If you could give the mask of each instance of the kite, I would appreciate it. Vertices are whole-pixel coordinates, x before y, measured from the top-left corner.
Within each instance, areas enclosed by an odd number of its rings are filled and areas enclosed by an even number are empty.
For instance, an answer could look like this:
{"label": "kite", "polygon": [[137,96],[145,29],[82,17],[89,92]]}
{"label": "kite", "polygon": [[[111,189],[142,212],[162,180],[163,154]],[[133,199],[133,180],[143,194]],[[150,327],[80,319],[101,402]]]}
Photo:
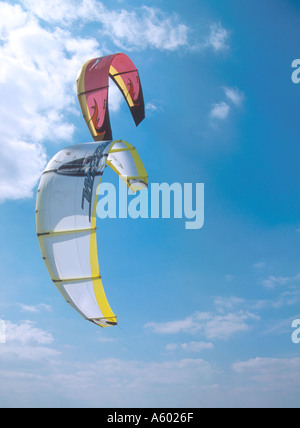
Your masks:
{"label": "kite", "polygon": [[138,71],[129,57],[122,53],[115,54],[90,60],[83,65],[77,79],[77,94],[83,115],[94,141],[112,140],[112,133],[109,116],[108,103],[109,77],[116,83],[124,97],[130,109],[134,121],[137,127],[145,116],[145,111],[143,95]]}
{"label": "kite", "polygon": [[86,319],[102,327],[111,326],[117,324],[116,316],[111,309],[107,300],[103,287],[98,263],[96,233],[96,219],[97,195],[104,169],[106,165],[110,166],[128,186],[133,193],[148,187],[148,177],[146,171],[135,147],[122,140],[111,141],[77,144],[60,151],[51,159],[43,173],[37,190],[36,215],[37,234],[43,259],[53,282],[62,294],[66,301]]}

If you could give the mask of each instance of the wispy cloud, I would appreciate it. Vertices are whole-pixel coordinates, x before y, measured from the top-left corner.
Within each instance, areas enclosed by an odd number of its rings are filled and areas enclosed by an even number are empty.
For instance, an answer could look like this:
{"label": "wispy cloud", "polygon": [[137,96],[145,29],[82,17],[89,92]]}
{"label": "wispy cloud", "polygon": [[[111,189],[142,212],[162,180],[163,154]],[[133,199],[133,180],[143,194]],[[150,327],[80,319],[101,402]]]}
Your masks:
{"label": "wispy cloud", "polygon": [[226,103],[223,101],[213,105],[211,109],[210,116],[212,119],[216,119],[223,120],[227,118],[229,114],[230,110],[230,106]]}
{"label": "wispy cloud", "polygon": [[[99,384],[105,390],[105,394],[101,397],[101,406],[115,407],[126,406],[132,407],[133,403],[141,407],[147,407],[150,402],[158,406],[162,399],[170,405],[196,406],[199,401],[199,396],[192,399],[188,393],[190,388],[197,389],[199,380],[206,382],[218,372],[214,364],[199,358],[184,358],[176,360],[156,362],[147,362],[114,358],[92,359],[82,362],[77,359],[69,360],[54,349],[53,344],[54,339],[52,335],[27,321],[19,324],[7,322],[8,332],[8,342],[0,346],[1,368],[4,362],[9,362],[9,366],[0,372],[1,379],[0,398],[2,405],[13,402],[15,406],[28,406],[28,402],[35,406],[57,406],[61,399],[63,403],[69,402],[76,406],[99,406]],[[36,394],[36,391],[46,391],[46,394]]]}
{"label": "wispy cloud", "polygon": [[31,305],[19,304],[20,307],[22,311],[26,312],[35,313],[39,313],[42,311],[48,311],[48,312],[52,310],[52,307],[49,305],[42,303],[41,303],[37,305]]}
{"label": "wispy cloud", "polygon": [[289,391],[293,385],[297,391],[299,387],[300,371],[300,358],[297,357],[293,358],[261,358],[257,357],[246,361],[237,362],[232,365],[232,369],[237,373],[250,376],[253,381],[263,383],[265,390],[268,390],[280,387],[281,391],[284,391],[287,384]]}
{"label": "wispy cloud", "polygon": [[262,285],[267,288],[270,289],[274,289],[276,286],[281,285],[286,285],[295,283],[300,281],[300,274],[296,274],[296,275],[292,277],[274,276],[272,275],[270,276],[266,279],[262,280]]}
{"label": "wispy cloud", "polygon": [[183,47],[193,50],[211,49],[216,52],[221,52],[228,49],[230,32],[219,23],[210,24],[209,34],[204,37],[204,41],[194,43],[190,40],[190,36],[193,31],[189,26],[184,23],[176,13],[166,13],[161,8],[142,5],[134,8],[110,8],[103,2],[95,0],[79,0],[75,1],[67,0],[63,2],[56,0],[49,2],[45,0],[23,0],[24,7],[37,18],[49,23],[58,25],[69,29],[74,25],[82,27],[89,23],[97,23],[102,37],[106,37],[119,48],[129,50],[144,50],[148,48],[170,51],[174,51]]}
{"label": "wispy cloud", "polygon": [[244,93],[237,88],[225,87],[223,88],[226,99],[226,101],[222,101],[215,103],[211,106],[210,114],[210,118],[214,121],[215,120],[223,120],[227,119],[233,107],[237,108],[241,108],[244,102],[245,98]]}
{"label": "wispy cloud", "polygon": [[224,28],[220,23],[216,24],[211,25],[210,29],[210,33],[206,40],[205,45],[206,47],[210,47],[217,52],[227,50],[229,47],[228,40],[229,42],[229,31]]}
{"label": "wispy cloud", "polygon": [[188,41],[188,27],[182,23],[179,22],[179,18],[174,14],[170,16],[164,13],[160,9],[143,6],[133,11],[122,10],[114,11],[104,10],[99,17],[103,26],[104,31],[107,36],[112,38],[112,40],[116,46],[130,50],[139,49],[152,48],[171,51],[187,45]]}
{"label": "wispy cloud", "polygon": [[228,98],[228,100],[232,102],[235,106],[240,107],[241,107],[244,101],[245,95],[244,97],[244,93],[237,88],[225,87],[224,89],[226,97]]}
{"label": "wispy cloud", "polygon": [[242,307],[245,303],[245,299],[239,297],[233,296],[228,297],[220,296],[219,296],[214,299],[214,303],[217,311],[222,313],[227,311],[230,310],[230,311],[238,309]]}
{"label": "wispy cloud", "polygon": [[182,320],[179,320],[162,323],[152,322],[146,324],[145,328],[149,329],[156,333],[163,334],[170,334],[185,333],[194,334],[199,333],[209,340],[226,340],[237,333],[251,329],[251,323],[260,319],[260,317],[248,311],[238,310],[240,311],[221,314],[217,314],[205,312],[197,312]]}
{"label": "wispy cloud", "polygon": [[24,2],[27,8],[39,18],[52,23],[57,23],[62,26],[67,28],[79,22],[81,26],[89,22],[95,22],[101,25],[101,36],[105,36],[110,39],[117,47],[128,50],[152,48],[166,50],[173,50],[188,44],[188,27],[180,21],[178,16],[175,13],[170,15],[157,8],[143,6],[132,9],[110,9],[100,1],[92,0],[73,1],[67,0],[63,2],[55,0],[50,3],[44,0],[25,0]]}
{"label": "wispy cloud", "polygon": [[238,313],[230,313],[223,315],[215,316],[210,319],[205,326],[205,335],[209,340],[218,339],[226,340],[237,333],[249,331],[251,328],[251,321],[257,321],[261,318],[254,314],[247,311],[241,311]]}
{"label": "wispy cloud", "polygon": [[151,111],[153,112],[158,110],[159,108],[156,104],[148,102],[149,103],[146,103],[145,107],[147,111]]}
{"label": "wispy cloud", "polygon": [[145,325],[145,328],[152,330],[156,333],[165,334],[174,334],[182,332],[195,333],[201,329],[204,322],[210,319],[210,314],[205,312],[197,312],[181,320],[179,320],[162,323],[154,322],[150,322]]}
{"label": "wispy cloud", "polygon": [[54,339],[52,334],[38,327],[31,321],[27,320],[19,323],[14,323],[10,321],[5,321],[6,329],[6,344],[0,347],[0,358],[8,359],[15,358],[22,360],[28,360],[35,361],[47,359],[51,359],[60,355],[60,352],[47,345],[52,345]]}

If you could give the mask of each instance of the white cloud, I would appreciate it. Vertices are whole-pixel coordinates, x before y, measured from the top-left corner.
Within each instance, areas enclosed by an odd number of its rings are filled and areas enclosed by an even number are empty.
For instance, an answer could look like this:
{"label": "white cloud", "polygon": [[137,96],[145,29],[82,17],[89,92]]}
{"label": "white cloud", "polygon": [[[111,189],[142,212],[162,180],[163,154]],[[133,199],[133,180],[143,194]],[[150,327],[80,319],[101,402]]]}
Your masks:
{"label": "white cloud", "polygon": [[268,407],[297,406],[297,394],[299,390],[300,358],[255,358],[251,360],[234,362],[229,373],[221,371],[214,363],[198,358],[189,358],[156,362],[145,362],[133,360],[126,361],[118,358],[109,358],[96,361],[72,361],[58,357],[53,364],[42,365],[35,364],[30,367],[11,365],[1,369],[0,401],[3,407],[100,407],[110,408],[123,407],[185,407]]}
{"label": "white cloud", "polygon": [[210,317],[209,313],[201,313],[197,312],[182,320],[172,321],[163,323],[151,322],[146,324],[145,327],[150,329],[156,333],[167,334],[174,334],[178,333],[183,332],[195,333],[202,328],[202,321],[208,320]]}
{"label": "white cloud", "polygon": [[[30,197],[32,196],[32,190],[36,183],[45,165],[46,159],[45,151],[39,143],[27,143],[27,142],[3,135],[1,140],[0,149],[0,203],[6,199],[20,199]],[[5,125],[1,128],[4,132]]]}
{"label": "white cloud", "polygon": [[250,375],[253,381],[263,383],[265,391],[267,390],[280,387],[283,392],[287,383],[289,389],[293,386],[299,389],[300,383],[300,358],[296,357],[292,358],[264,358],[256,357],[258,358],[251,359],[247,361],[237,362],[232,365],[232,369],[237,373]]}
{"label": "white cloud", "polygon": [[104,7],[101,2],[94,0],[81,0],[77,1],[67,0],[63,1],[57,0],[51,0],[51,2],[44,0],[21,0],[21,2],[28,11],[40,19],[50,23],[55,23],[65,27],[69,26],[78,20],[82,20],[88,22],[95,21]]}
{"label": "white cloud", "polygon": [[291,286],[288,290],[281,293],[277,296],[270,299],[258,300],[252,303],[252,308],[257,310],[267,308],[272,308],[276,309],[281,308],[285,306],[299,305],[300,297],[300,292],[299,287],[295,287]]}
{"label": "white cloud", "polygon": [[97,52],[97,44],[94,40],[80,39],[81,44],[88,46],[84,52],[78,41],[73,39],[68,32],[57,29],[53,31],[43,29],[36,21],[28,21],[25,25],[10,32],[0,49],[0,58],[2,63],[1,72],[1,92],[3,100],[1,106],[1,115],[6,114],[6,121],[10,119],[9,127],[5,127],[6,135],[23,133],[33,141],[54,140],[63,136],[67,140],[71,139],[74,126],[66,121],[66,113],[70,113],[75,104],[75,84],[77,73],[84,60],[92,54]]}
{"label": "white cloud", "polygon": [[228,45],[229,33],[220,23],[218,24],[213,24],[210,29],[210,33],[206,40],[205,46],[213,48],[213,50],[218,51],[222,51],[227,50],[229,46]]}
{"label": "white cloud", "polygon": [[[162,323],[152,322],[146,324],[145,327],[156,333],[163,334],[175,334],[179,333],[200,334],[209,340],[226,340],[237,333],[250,330],[252,326],[252,322],[260,319],[259,316],[247,311],[241,310],[235,313],[230,312],[225,314],[216,314],[205,312],[196,312],[190,316],[182,320],[179,320]],[[242,302],[236,300],[236,304]]]}
{"label": "white cloud", "polygon": [[225,340],[237,333],[242,332],[249,331],[251,328],[250,320],[259,320],[259,317],[253,314],[248,312],[241,311],[238,313],[229,313],[225,315],[220,315],[214,317],[206,323],[205,328],[205,335],[207,339],[211,340],[215,339],[220,339]]}
{"label": "white cloud", "polygon": [[273,289],[278,285],[287,285],[291,284],[300,280],[300,274],[296,274],[296,275],[292,277],[274,276],[272,275],[262,281],[262,285],[267,288],[269,289]]}
{"label": "white cloud", "polygon": [[47,1],[43,0],[23,0],[23,5],[29,10],[32,15],[49,23],[59,25],[64,28],[70,28],[73,24],[81,27],[89,23],[98,23],[101,37],[105,36],[109,39],[119,48],[129,50],[142,50],[149,48],[172,51],[184,47],[193,50],[208,48],[218,52],[228,49],[229,32],[219,23],[211,24],[209,34],[202,43],[193,43],[188,39],[192,31],[187,25],[181,22],[177,14],[168,14],[156,7],[142,6],[134,8],[122,8],[110,9],[104,2],[93,0],[66,0],[62,2],[58,0]]}
{"label": "white cloud", "polygon": [[[212,105],[210,113],[210,119],[223,120],[227,119],[232,108],[226,101],[221,101]],[[224,88],[225,95],[229,103],[238,108],[241,108],[245,98],[244,93],[237,88],[225,87]]]}
{"label": "white cloud", "polygon": [[6,329],[6,343],[0,347],[0,358],[7,361],[13,358],[15,359],[37,361],[47,359],[51,359],[58,356],[60,353],[54,349],[45,345],[51,345],[54,340],[52,334],[35,326],[35,324],[31,321],[24,321],[18,324],[10,321],[5,321]]}
{"label": "white cloud", "polygon": [[52,334],[45,331],[36,327],[32,321],[23,321],[22,323],[16,324],[9,321],[6,324],[7,343],[19,343],[24,345],[33,344],[50,344],[54,341]]}
{"label": "white cloud", "polygon": [[234,296],[228,297],[219,296],[214,299],[214,303],[218,312],[223,312],[226,310],[232,310],[236,308],[237,307],[241,307],[241,305],[245,303],[245,299]]}
{"label": "white cloud", "polygon": [[212,109],[211,107],[210,117],[214,119],[224,120],[225,119],[228,117],[230,110],[230,106],[226,103],[222,101],[216,104],[213,104]]}
{"label": "white cloud", "polygon": [[[42,370],[38,366],[27,370],[23,368],[16,370],[1,370],[0,374],[1,378],[0,397],[2,405],[27,406],[52,406],[57,407],[65,405],[70,402],[71,406],[90,407],[140,407],[159,406],[162,402],[167,407],[194,407],[199,406],[201,388],[198,384],[201,379],[201,384],[206,383],[218,372],[213,364],[202,359],[181,359],[176,361],[146,362],[131,360],[127,361],[116,358],[109,358],[91,362],[63,361],[58,357],[56,363]],[[99,388],[104,392],[99,394]],[[192,389],[195,394],[189,394]],[[18,391],[23,391],[19,395]]]}
{"label": "white cloud", "polygon": [[[197,388],[198,380],[208,381],[217,371],[213,364],[202,359],[185,358],[177,360],[156,362],[148,362],[115,358],[110,358],[80,362],[73,353],[73,360],[66,359],[66,355],[62,355],[53,347],[54,339],[51,333],[44,330],[28,320],[17,324],[6,320],[6,342],[0,345],[1,374],[0,399],[2,405],[27,406],[52,405],[57,406],[66,404],[86,406],[104,406],[117,407],[136,404],[142,407],[149,405],[149,399],[157,405],[164,399],[164,403],[189,406],[196,405],[198,398],[191,399],[187,393],[191,389]],[[101,336],[96,341],[104,342],[99,346],[107,346],[105,338]],[[105,393],[99,395],[99,384]],[[178,391],[174,394],[174,385]],[[36,394],[37,389],[41,394]]]}
{"label": "white cloud", "polygon": [[111,10],[105,6],[102,2],[91,0],[73,1],[67,0],[63,2],[57,0],[49,2],[44,0],[25,0],[24,3],[29,10],[38,17],[52,23],[58,23],[63,26],[68,27],[78,21],[80,21],[80,26],[87,22],[95,22],[101,25],[101,35],[110,38],[117,47],[128,50],[137,49],[144,49],[148,47],[165,50],[174,50],[182,46],[187,45],[188,31],[188,27],[180,22],[178,17],[175,14],[167,15],[157,8],[142,6],[133,10],[122,9],[116,10]]}
{"label": "white cloud", "polygon": [[21,306],[22,311],[33,313],[38,313],[42,311],[48,311],[48,312],[52,310],[52,307],[49,305],[42,303],[39,304],[34,306],[35,305],[31,305],[19,304],[20,308]]}
{"label": "white cloud", "polygon": [[0,16],[6,19],[1,19],[0,24],[0,38],[6,37],[12,29],[18,28],[25,24],[27,17],[26,12],[22,9],[20,5],[12,5],[4,2],[0,2]]}
{"label": "white cloud", "polygon": [[157,105],[156,105],[153,103],[148,102],[147,104],[146,102],[145,108],[146,110],[151,111],[157,111],[158,109]]}
{"label": "white cloud", "polygon": [[226,97],[232,102],[235,106],[240,107],[242,106],[244,99],[244,95],[238,88],[234,88],[226,87],[224,89]]}
{"label": "white cloud", "polygon": [[156,115],[164,111],[164,103],[160,100],[156,99],[156,100],[151,102],[147,102],[145,105],[145,109],[146,111],[147,117],[150,117],[156,114]]}
{"label": "white cloud", "polygon": [[286,285],[289,280],[289,278],[287,277],[281,277],[269,276],[268,278],[262,281],[263,286],[267,288],[275,288],[275,286],[279,284],[282,285]]}
{"label": "white cloud", "polygon": [[68,119],[68,114],[74,112],[76,103],[75,86],[76,77],[78,70],[86,58],[97,53],[98,42],[90,39],[73,38],[68,31],[63,31],[58,28],[50,29],[42,28],[37,20],[19,6],[0,2],[0,9],[8,19],[1,20],[0,29],[1,42],[0,47],[0,114],[1,120],[0,171],[0,201],[7,199],[18,199],[31,197],[33,189],[46,163],[46,150],[44,144],[48,142],[71,142],[75,127]]}
{"label": "white cloud", "polygon": [[102,17],[102,23],[104,31],[107,36],[111,37],[115,45],[121,48],[130,49],[144,49],[148,47],[165,50],[174,50],[186,45],[188,40],[188,27],[183,24],[179,23],[176,15],[168,16],[160,10],[144,6],[134,11],[129,11],[125,10],[117,11],[106,11]]}

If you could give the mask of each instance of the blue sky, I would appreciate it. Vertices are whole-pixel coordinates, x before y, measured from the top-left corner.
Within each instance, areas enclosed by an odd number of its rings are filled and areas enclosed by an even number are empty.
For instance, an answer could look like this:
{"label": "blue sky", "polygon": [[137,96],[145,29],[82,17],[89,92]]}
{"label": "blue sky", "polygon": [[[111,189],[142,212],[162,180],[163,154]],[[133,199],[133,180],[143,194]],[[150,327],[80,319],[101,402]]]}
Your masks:
{"label": "blue sky", "polygon": [[[0,2],[0,121],[1,133],[0,156],[0,319],[6,323],[6,343],[0,343],[0,407],[236,407],[240,406],[299,407],[300,345],[292,342],[292,320],[300,318],[299,217],[299,118],[300,86],[292,83],[292,61],[299,57],[300,4],[296,1],[283,0],[242,2],[237,0],[137,1],[31,1]],[[146,118],[136,129],[126,105],[115,90],[111,92],[110,107],[113,136],[127,141],[137,147],[152,182],[205,183],[205,224],[201,230],[185,230],[184,219],[108,219],[98,222],[99,259],[106,293],[119,322],[117,327],[102,329],[84,320],[66,303],[52,283],[41,257],[35,230],[35,195],[39,178],[47,161],[62,147],[91,140],[76,97],[75,82],[78,70],[87,59],[120,51],[129,55],[139,69],[146,106]],[[106,180],[116,182],[113,172],[107,171]]]}

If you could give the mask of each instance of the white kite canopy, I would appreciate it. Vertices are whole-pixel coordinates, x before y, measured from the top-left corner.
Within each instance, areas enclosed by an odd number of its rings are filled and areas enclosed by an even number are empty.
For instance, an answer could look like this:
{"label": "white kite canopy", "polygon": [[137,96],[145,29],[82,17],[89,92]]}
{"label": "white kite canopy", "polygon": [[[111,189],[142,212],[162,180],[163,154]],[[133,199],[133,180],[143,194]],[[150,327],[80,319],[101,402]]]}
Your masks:
{"label": "white kite canopy", "polygon": [[63,149],[52,158],[42,175],[38,189],[36,205],[36,218],[37,234],[43,258],[51,278],[68,303],[86,319],[103,327],[117,324],[116,316],[111,309],[104,292],[98,262],[96,234],[96,211],[98,190],[106,163],[118,174],[133,192],[140,190],[148,186],[148,176],[135,147],[122,140],[89,143],[79,144]]}

